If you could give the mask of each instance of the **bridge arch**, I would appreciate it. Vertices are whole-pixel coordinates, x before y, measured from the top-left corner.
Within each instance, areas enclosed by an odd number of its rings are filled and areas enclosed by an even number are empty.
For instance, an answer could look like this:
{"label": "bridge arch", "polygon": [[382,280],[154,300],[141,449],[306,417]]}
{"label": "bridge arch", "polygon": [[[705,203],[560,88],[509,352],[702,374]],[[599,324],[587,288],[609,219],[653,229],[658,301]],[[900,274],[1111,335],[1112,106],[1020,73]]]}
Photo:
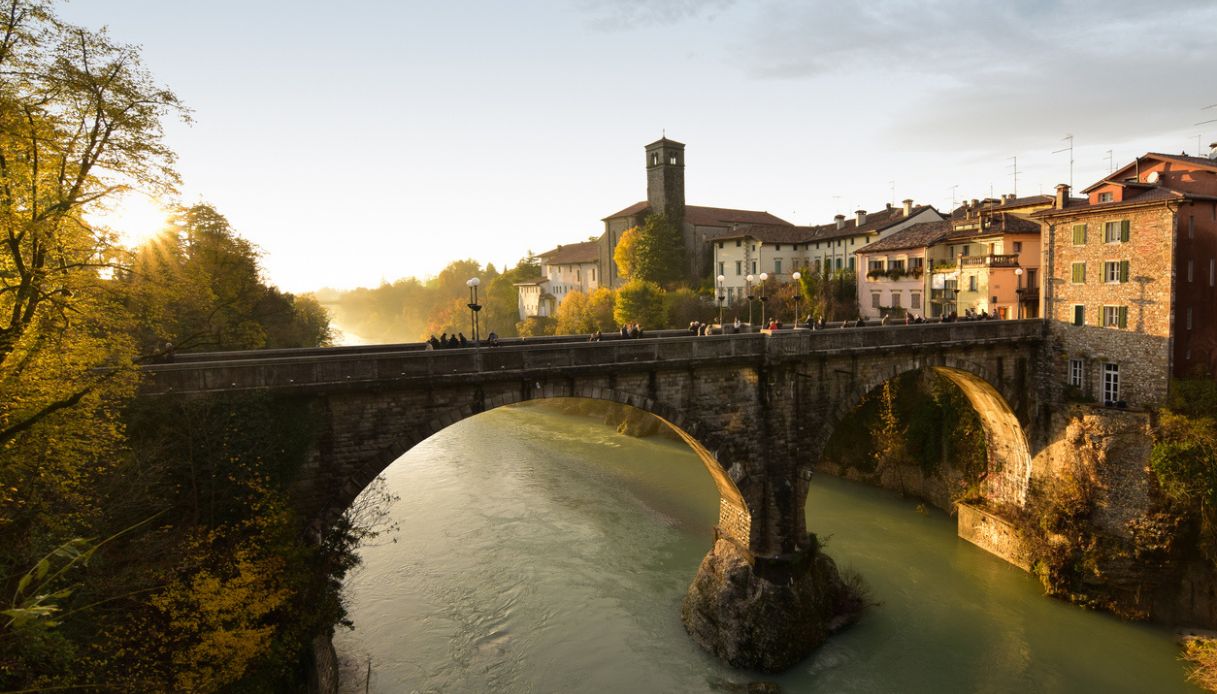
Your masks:
{"label": "bridge arch", "polygon": [[321,515],[332,516],[340,513],[352,504],[357,496],[391,464],[418,444],[458,422],[504,406],[532,401],[567,398],[578,398],[616,403],[638,409],[655,417],[670,429],[693,450],[711,476],[719,493],[719,518],[716,531],[747,547],[753,534],[752,514],[737,484],[743,473],[743,464],[720,460],[720,456],[703,443],[699,435],[708,428],[688,418],[676,409],[649,398],[610,388],[586,387],[559,388],[543,386],[535,389],[521,389],[478,400],[473,403],[439,409],[434,415],[409,426],[386,447],[369,456],[358,464],[348,467],[349,473],[327,501]]}
{"label": "bridge arch", "polygon": [[[993,384],[1003,381],[986,362],[963,355],[912,355],[896,360],[887,360],[888,368],[870,373],[868,377],[857,381],[835,402],[820,438],[821,446],[826,445],[839,423],[857,409],[870,394],[884,384],[907,373],[928,370],[943,376],[960,389],[977,414],[986,437],[989,473],[985,481],[985,497],[987,501],[1016,508],[1025,507],[1032,471],[1032,456],[1027,434],[1008,398]],[[804,460],[799,464],[806,469],[805,475],[810,477],[810,467],[816,460]]]}

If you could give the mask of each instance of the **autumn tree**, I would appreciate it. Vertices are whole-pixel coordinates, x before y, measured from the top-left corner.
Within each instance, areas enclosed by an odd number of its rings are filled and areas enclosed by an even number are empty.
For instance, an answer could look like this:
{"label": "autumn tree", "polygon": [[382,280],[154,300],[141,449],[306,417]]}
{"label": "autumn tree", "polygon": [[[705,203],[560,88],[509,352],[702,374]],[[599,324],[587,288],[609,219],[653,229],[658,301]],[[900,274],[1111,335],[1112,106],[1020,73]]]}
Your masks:
{"label": "autumn tree", "polygon": [[683,240],[679,226],[671,222],[662,214],[648,215],[644,225],[626,230],[618,241],[613,257],[620,275],[627,279],[669,285],[685,278],[687,265]]}
{"label": "autumn tree", "polygon": [[666,308],[664,302],[664,292],[657,283],[635,280],[628,283],[617,290],[614,311],[614,318],[618,324],[627,324],[638,323],[645,329],[658,329],[666,326]]}
{"label": "autumn tree", "polygon": [[665,293],[664,297],[666,318],[667,323],[674,327],[683,327],[694,321],[706,321],[710,319],[712,312],[711,306],[702,300],[693,290],[686,288],[682,288]]}
{"label": "autumn tree", "polygon": [[617,327],[614,315],[616,297],[614,291],[606,287],[599,287],[588,296],[586,308],[587,319],[592,329],[604,332],[612,331]]}
{"label": "autumn tree", "polygon": [[560,335],[582,334],[591,333],[594,329],[588,316],[588,296],[580,291],[575,290],[568,293],[557,308],[555,315],[556,321],[555,332]]}

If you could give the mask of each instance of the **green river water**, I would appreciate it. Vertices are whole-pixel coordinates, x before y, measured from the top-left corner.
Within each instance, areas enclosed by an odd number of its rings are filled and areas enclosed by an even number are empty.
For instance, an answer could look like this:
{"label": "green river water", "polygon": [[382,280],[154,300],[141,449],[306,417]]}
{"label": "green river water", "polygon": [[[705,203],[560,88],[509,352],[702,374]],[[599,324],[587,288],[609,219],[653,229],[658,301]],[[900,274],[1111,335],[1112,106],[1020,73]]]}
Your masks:
{"label": "green river water", "polygon": [[1116,619],[1043,597],[1036,579],[957,538],[952,518],[885,492],[822,476],[814,478],[806,510],[809,528],[827,540],[827,551],[841,566],[859,570],[880,604],[798,666],[780,676],[743,673],[729,669],[691,643],[679,622],[680,601],[711,543],[717,511],[717,491],[698,459],[683,444],[657,439],[632,439],[594,421],[535,407],[497,409],[456,424],[414,448],[386,471],[389,489],[399,497],[390,510],[400,530],[361,550],[364,563],[347,581],[355,630],[336,635],[337,650],[348,664],[344,692],[404,692],[733,692],[756,680],[778,682],[785,692],[1191,692],[1169,631]]}

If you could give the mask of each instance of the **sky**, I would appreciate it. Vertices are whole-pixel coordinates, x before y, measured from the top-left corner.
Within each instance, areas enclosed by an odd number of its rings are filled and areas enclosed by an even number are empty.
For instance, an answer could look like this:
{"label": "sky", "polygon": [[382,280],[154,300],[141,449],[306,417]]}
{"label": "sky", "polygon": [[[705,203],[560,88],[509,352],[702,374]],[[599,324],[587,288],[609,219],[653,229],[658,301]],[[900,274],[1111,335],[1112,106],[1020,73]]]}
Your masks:
{"label": "sky", "polygon": [[[1072,174],[1079,189],[1146,151],[1198,153],[1217,137],[1217,114],[1217,3],[1207,2],[889,0],[854,3],[813,0],[515,0],[511,2],[232,0],[78,0],[58,6],[61,19],[92,28],[107,26],[115,40],[142,46],[145,66],[191,108],[192,123],[167,122],[166,142],[178,153],[182,203],[209,202],[262,251],[267,279],[290,292],[375,285],[407,276],[431,277],[452,260],[469,258],[503,267],[527,255],[600,235],[605,216],[646,198],[643,146],[664,134],[686,144],[686,199],[689,204],[764,210],[796,224],[817,224],[908,198],[946,210],[954,201],[1015,192],[1013,157],[1017,157],[1017,194],[1049,193]],[[136,239],[152,225],[136,200],[111,221]]]}

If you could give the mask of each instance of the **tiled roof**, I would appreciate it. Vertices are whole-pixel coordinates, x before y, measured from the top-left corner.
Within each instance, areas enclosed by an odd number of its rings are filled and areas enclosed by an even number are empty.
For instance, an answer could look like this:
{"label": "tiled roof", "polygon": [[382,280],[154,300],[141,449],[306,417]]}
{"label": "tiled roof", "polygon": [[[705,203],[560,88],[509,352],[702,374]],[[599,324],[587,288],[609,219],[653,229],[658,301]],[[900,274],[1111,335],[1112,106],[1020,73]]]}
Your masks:
{"label": "tiled roof", "polygon": [[1204,200],[1215,199],[1211,196],[1208,196],[1182,192],[1163,187],[1157,187],[1121,201],[1091,204],[1086,200],[1076,203],[1072,202],[1063,210],[1052,208],[1037,211],[1031,214],[1032,217],[1046,217],[1061,214],[1068,214],[1100,210],[1115,209],[1159,201],[1178,200],[1189,198]]}
{"label": "tiled roof", "polygon": [[844,225],[838,230],[836,222],[813,227],[816,231],[814,241],[827,240],[869,233],[877,233],[908,219],[914,217],[928,209],[934,209],[929,205],[921,205],[912,208],[909,216],[905,217],[902,207],[889,207],[866,215],[866,222],[858,227],[856,216],[845,220]]}
{"label": "tiled roof", "polygon": [[1103,185],[1113,183],[1121,183],[1120,179],[1124,177],[1124,173],[1137,166],[1140,161],[1149,158],[1155,158],[1165,161],[1178,162],[1213,170],[1217,170],[1217,161],[1206,157],[1196,157],[1183,154],[1177,155],[1162,153],[1149,152],[1116,170],[1111,173],[1105,178],[1087,187],[1083,191],[1088,192]]}
{"label": "tiled roof", "polygon": [[795,244],[808,242],[813,239],[815,228],[789,225],[759,224],[752,224],[734,227],[733,229],[706,236],[708,241],[744,238],[747,237],[756,239],[764,243],[790,243]]}
{"label": "tiled roof", "polygon": [[597,241],[588,241],[574,244],[559,245],[556,249],[538,255],[543,262],[549,265],[597,262],[599,257]]}
{"label": "tiled roof", "polygon": [[925,247],[933,244],[945,238],[951,232],[951,226],[948,220],[918,223],[895,232],[886,238],[874,242],[859,249],[857,253],[883,252]]}
{"label": "tiled roof", "polygon": [[1191,156],[1183,154],[1177,155],[1149,152],[1144,157],[1156,157],[1168,160],[1182,162],[1217,170],[1217,161],[1206,157],[1201,157]]}
{"label": "tiled roof", "polygon": [[[764,224],[789,225],[790,223],[767,212],[686,205],[684,212],[684,220],[695,225],[710,226],[729,226],[733,224]],[[642,214],[650,210],[650,204],[643,200],[606,217],[601,221],[622,217],[630,217]]]}
{"label": "tiled roof", "polygon": [[540,279],[513,283],[513,286],[517,287],[526,286],[539,286],[545,284],[549,282],[548,278],[542,278]]}

